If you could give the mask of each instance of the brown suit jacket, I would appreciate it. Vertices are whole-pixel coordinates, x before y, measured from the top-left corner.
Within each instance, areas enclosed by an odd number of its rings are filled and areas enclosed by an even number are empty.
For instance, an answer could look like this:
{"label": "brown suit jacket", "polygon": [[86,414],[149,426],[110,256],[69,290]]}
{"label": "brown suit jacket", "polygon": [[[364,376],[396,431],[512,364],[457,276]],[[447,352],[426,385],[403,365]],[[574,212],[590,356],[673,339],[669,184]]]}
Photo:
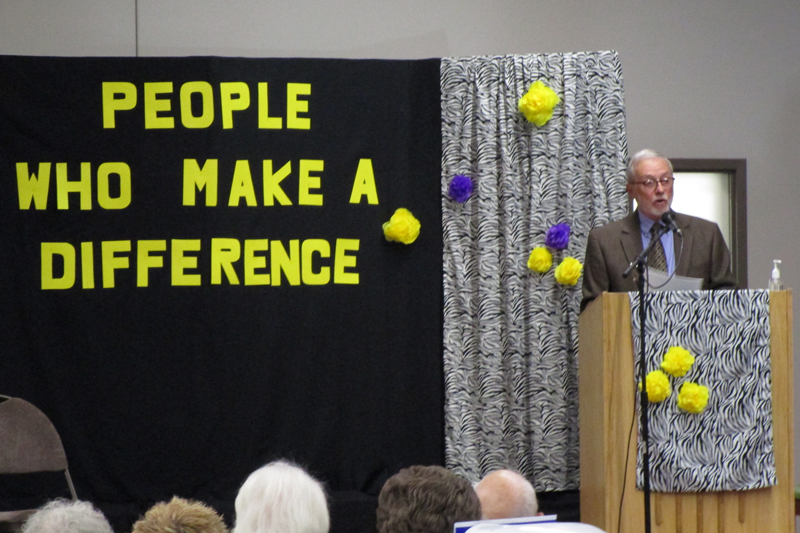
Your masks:
{"label": "brown suit jacket", "polygon": [[[625,292],[638,290],[635,271],[627,278],[623,278],[622,274],[643,249],[638,212],[633,212],[624,218],[592,230],[588,237],[584,265],[581,311],[603,292]],[[696,217],[674,213],[675,222],[682,231],[683,237],[674,234],[675,256],[679,261],[676,267],[676,275],[703,279],[702,289],[706,290],[719,289],[736,289],[736,283],[731,271],[730,254],[719,228],[715,223]],[[681,253],[681,240],[683,240],[683,249]]]}

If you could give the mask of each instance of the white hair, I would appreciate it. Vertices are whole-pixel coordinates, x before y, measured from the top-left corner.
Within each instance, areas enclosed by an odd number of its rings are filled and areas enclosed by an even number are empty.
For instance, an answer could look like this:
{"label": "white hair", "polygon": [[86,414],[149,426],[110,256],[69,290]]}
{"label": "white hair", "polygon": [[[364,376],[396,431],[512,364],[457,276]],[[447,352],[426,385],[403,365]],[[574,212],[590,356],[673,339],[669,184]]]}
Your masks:
{"label": "white hair", "polygon": [[328,533],[330,523],[326,496],[322,485],[299,467],[282,460],[265,465],[251,474],[240,488],[235,501],[236,518],[233,533]]}
{"label": "white hair", "polygon": [[114,533],[105,516],[90,503],[85,501],[76,501],[61,499],[57,499],[48,503],[31,515],[21,528],[21,533]]}
{"label": "white hair", "polygon": [[668,158],[653,150],[649,149],[643,149],[632,156],[629,161],[626,170],[627,183],[633,183],[636,177],[635,175],[636,169],[639,163],[647,159],[661,159],[667,162],[671,173],[674,170],[671,162]]}

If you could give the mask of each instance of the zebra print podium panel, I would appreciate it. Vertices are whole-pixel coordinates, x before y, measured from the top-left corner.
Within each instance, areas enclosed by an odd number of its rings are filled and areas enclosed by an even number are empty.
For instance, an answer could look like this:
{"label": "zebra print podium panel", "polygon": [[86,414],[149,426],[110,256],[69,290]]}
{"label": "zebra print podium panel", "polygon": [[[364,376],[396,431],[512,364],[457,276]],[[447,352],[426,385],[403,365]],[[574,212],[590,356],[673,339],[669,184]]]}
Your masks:
{"label": "zebra print podium panel", "polygon": [[[669,347],[678,346],[690,351],[696,361],[683,377],[669,377],[673,393],[663,401],[651,404],[649,416],[651,489],[660,492],[688,492],[746,490],[768,487],[777,484],[773,444],[770,351],[769,292],[764,290],[736,291],[675,291],[650,293],[645,335],[647,372],[658,370]],[[686,382],[696,383],[709,388],[708,404],[700,414],[693,414],[679,408],[676,402],[680,388]],[[639,296],[630,292],[632,328],[637,358],[640,351]],[[644,442],[639,438],[636,486],[643,487],[642,453]],[[638,362],[634,382],[639,384]]]}

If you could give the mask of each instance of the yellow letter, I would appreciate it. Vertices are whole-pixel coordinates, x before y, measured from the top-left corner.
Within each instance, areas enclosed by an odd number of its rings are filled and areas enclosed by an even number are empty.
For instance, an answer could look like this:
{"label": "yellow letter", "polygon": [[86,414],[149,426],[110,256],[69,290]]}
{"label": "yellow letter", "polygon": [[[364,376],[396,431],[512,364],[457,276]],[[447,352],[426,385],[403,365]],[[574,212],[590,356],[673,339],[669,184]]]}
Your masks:
{"label": "yellow letter", "polygon": [[69,203],[68,194],[76,192],[80,193],[80,206],[81,210],[91,210],[91,164],[84,161],[81,165],[81,179],[78,181],[68,181],[67,170],[67,163],[56,163],[56,169],[57,191],[57,208],[60,210],[65,210],[69,208]]}
{"label": "yellow letter", "polygon": [[166,240],[140,240],[137,244],[137,287],[149,287],[149,268],[162,268],[164,263],[164,258],[160,255],[150,255],[151,252],[161,252],[166,251]]}
{"label": "yellow letter", "polygon": [[296,113],[303,113],[308,112],[308,101],[297,99],[298,95],[311,95],[311,84],[303,83],[287,83],[287,128],[292,129],[310,129],[310,118],[298,118]]}
{"label": "yellow letter", "polygon": [[171,111],[171,101],[168,99],[158,99],[157,94],[171,94],[173,91],[173,82],[152,82],[144,84],[145,129],[174,129],[174,117],[158,117],[159,111]]}
{"label": "yellow letter", "polygon": [[320,176],[310,176],[309,172],[322,172],[324,168],[324,161],[320,160],[300,160],[299,181],[299,190],[298,205],[315,205],[319,206],[323,205],[323,194],[310,194],[309,189],[320,189]]}
{"label": "yellow letter", "polygon": [[250,97],[249,88],[245,82],[228,82],[220,84],[221,98],[221,109],[222,113],[223,129],[233,129],[233,111],[240,111],[248,108],[250,104]]}
{"label": "yellow letter", "polygon": [[300,285],[300,267],[299,262],[300,258],[299,249],[299,240],[289,240],[290,252],[288,256],[283,245],[280,241],[272,241],[271,261],[270,259],[272,285],[277,286],[281,285],[281,271],[282,269],[290,285]]}
{"label": "yellow letter", "polygon": [[94,269],[93,246],[93,242],[81,242],[81,261],[82,283],[82,289],[92,289],[95,287],[94,276]]}
{"label": "yellow letter", "polygon": [[257,206],[257,203],[248,160],[237,160],[235,166],[228,206],[238,206],[241,198],[245,197],[247,206]]}
{"label": "yellow letter", "polygon": [[350,199],[350,204],[356,204],[360,203],[363,196],[366,195],[368,200],[368,204],[375,205],[379,203],[378,198],[373,170],[372,159],[360,159],[353,186]]}
{"label": "yellow letter", "polygon": [[233,238],[212,238],[211,244],[212,248],[211,253],[211,284],[221,284],[221,276],[223,269],[230,285],[238,285],[239,281],[238,277],[233,267],[233,262],[239,261],[241,254],[241,247],[239,241]]}
{"label": "yellow letter", "polygon": [[[68,289],[73,286],[75,279],[75,270],[76,254],[74,246],[65,242],[41,242],[41,286],[42,290],[58,289]],[[60,255],[63,259],[64,264],[63,275],[59,278],[53,277],[53,260],[55,255]]]}
{"label": "yellow letter", "polygon": [[245,285],[270,285],[270,274],[257,274],[254,270],[266,268],[266,258],[263,256],[256,256],[255,251],[268,251],[269,243],[267,239],[247,239],[245,242],[244,275]]}
{"label": "yellow letter", "polygon": [[[181,87],[180,93],[181,121],[184,127],[193,129],[209,127],[213,123],[214,117],[213,88],[208,82],[201,81],[184,83]],[[202,110],[202,114],[196,117],[192,113],[192,96],[195,92],[201,96]]]}
{"label": "yellow letter", "polygon": [[103,288],[115,288],[115,269],[129,268],[129,257],[115,257],[115,252],[131,252],[131,240],[123,240],[121,241],[103,241],[101,244],[101,253],[103,269]]}
{"label": "yellow letter", "polygon": [[302,247],[302,279],[304,284],[309,285],[323,285],[329,283],[330,279],[330,268],[326,266],[320,268],[319,273],[313,273],[313,254],[318,251],[322,258],[330,258],[330,246],[327,240],[319,239],[308,239],[303,242]]}
{"label": "yellow letter", "polygon": [[[115,128],[115,112],[119,110],[121,111],[130,110],[136,106],[137,100],[137,91],[134,84],[127,82],[103,82],[102,87],[103,113],[103,126],[106,130]],[[114,98],[118,94],[122,95],[122,98]]]}
{"label": "yellow letter", "polygon": [[197,256],[184,256],[185,251],[198,251],[202,248],[200,239],[193,240],[173,239],[171,242],[171,260],[172,286],[197,286],[201,285],[201,274],[187,274],[183,271],[187,269],[193,269],[197,268]]}
{"label": "yellow letter", "polygon": [[46,209],[49,189],[49,184],[51,164],[48,162],[44,163],[39,163],[39,178],[34,174],[29,175],[27,163],[16,163],[19,205],[20,209],[25,210],[29,209],[32,199],[35,204],[37,210],[42,210]]}
{"label": "yellow letter", "polygon": [[268,92],[268,83],[263,82],[258,84],[259,112],[259,129],[282,129],[282,117],[269,117]]}
{"label": "yellow letter", "polygon": [[[116,163],[102,163],[98,169],[98,204],[105,209],[123,209],[129,206],[131,202],[131,175],[129,166],[126,163],[118,162]],[[120,195],[116,198],[111,198],[110,194],[109,179],[109,174],[115,174],[119,176],[120,184]]]}
{"label": "yellow letter", "polygon": [[291,170],[291,161],[287,162],[277,173],[273,174],[272,170],[273,168],[272,160],[263,160],[263,182],[264,206],[273,206],[276,198],[281,205],[292,205],[292,203],[280,186],[280,182],[290,174]]}
{"label": "yellow letter", "polygon": [[348,255],[347,251],[358,251],[360,244],[360,240],[356,239],[337,239],[336,243],[334,269],[334,284],[359,284],[359,273],[353,273],[345,272],[345,268],[356,266],[356,259],[355,255]]}
{"label": "yellow letter", "polygon": [[184,159],[184,165],[183,196],[183,205],[191,206],[195,206],[195,189],[200,190],[206,189],[206,206],[217,206],[218,160],[209,158],[201,169],[196,159]]}

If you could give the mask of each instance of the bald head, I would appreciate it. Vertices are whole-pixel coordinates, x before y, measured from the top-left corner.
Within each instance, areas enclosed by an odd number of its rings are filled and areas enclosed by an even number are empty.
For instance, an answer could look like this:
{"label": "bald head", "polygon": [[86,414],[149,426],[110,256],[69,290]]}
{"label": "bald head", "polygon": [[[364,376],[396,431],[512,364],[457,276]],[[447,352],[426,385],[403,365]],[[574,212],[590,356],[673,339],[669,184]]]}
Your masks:
{"label": "bald head", "polygon": [[497,470],[487,475],[475,486],[475,490],[480,500],[484,519],[514,518],[531,516],[535,516],[538,511],[538,504],[534,488],[527,480],[518,473],[508,470]]}

